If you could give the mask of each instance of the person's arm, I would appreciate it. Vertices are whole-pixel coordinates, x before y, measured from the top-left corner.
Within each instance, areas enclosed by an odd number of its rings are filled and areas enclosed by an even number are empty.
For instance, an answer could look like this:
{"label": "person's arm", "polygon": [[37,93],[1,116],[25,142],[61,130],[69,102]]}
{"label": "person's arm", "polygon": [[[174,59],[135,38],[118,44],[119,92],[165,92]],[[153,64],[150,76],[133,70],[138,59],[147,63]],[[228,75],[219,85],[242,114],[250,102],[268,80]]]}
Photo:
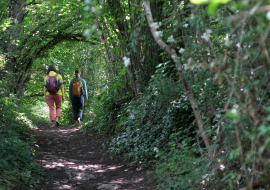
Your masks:
{"label": "person's arm", "polygon": [[69,89],[69,98],[71,102],[72,89],[73,81],[73,78],[70,82]]}
{"label": "person's arm", "polygon": [[44,85],[43,89],[45,101],[47,101],[46,96],[46,90],[47,90],[45,86]]}
{"label": "person's arm", "polygon": [[[44,97],[46,102],[47,102],[46,95],[47,89],[44,85],[43,87]],[[44,82],[48,80],[48,76],[45,76],[44,78]]]}
{"label": "person's arm", "polygon": [[85,100],[88,100],[88,95],[87,90],[86,81],[83,79],[82,83],[85,94]]}
{"label": "person's arm", "polygon": [[[64,88],[64,84],[61,84],[60,88],[62,95],[62,99],[64,103],[65,97]],[[62,82],[63,80],[63,79],[61,75],[59,76],[61,77],[59,77]]]}

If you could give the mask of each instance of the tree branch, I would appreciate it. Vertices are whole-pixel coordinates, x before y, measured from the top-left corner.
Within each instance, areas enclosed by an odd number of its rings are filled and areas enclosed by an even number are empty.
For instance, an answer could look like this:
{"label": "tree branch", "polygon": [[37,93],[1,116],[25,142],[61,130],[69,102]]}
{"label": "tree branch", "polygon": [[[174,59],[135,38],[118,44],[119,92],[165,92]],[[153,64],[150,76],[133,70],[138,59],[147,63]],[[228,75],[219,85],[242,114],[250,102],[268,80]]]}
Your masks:
{"label": "tree branch", "polygon": [[184,88],[187,94],[191,104],[193,111],[195,115],[199,130],[200,130],[201,134],[201,135],[208,150],[209,155],[211,160],[214,161],[214,152],[211,148],[212,143],[207,134],[205,129],[203,125],[203,121],[202,121],[199,108],[192,90],[187,80],[186,76],[184,72],[181,64],[176,53],[175,49],[173,49],[166,44],[157,33],[156,26],[155,28],[155,24],[153,21],[152,13],[151,11],[149,1],[145,0],[144,4],[147,20],[151,30],[151,32],[157,44],[165,51],[170,55],[174,62],[177,70],[184,86]]}

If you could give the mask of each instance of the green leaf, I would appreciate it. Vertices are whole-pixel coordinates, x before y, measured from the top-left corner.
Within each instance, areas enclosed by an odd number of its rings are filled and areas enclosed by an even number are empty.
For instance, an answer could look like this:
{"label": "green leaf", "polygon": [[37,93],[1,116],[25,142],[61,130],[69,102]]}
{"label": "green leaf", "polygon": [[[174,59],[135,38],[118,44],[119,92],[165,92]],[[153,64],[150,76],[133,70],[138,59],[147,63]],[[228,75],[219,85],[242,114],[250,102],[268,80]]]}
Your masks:
{"label": "green leaf", "polygon": [[202,4],[206,4],[209,3],[209,0],[190,0],[191,3],[198,5]]}
{"label": "green leaf", "polygon": [[164,64],[161,63],[156,66],[156,68],[158,68],[162,66]]}
{"label": "green leaf", "polygon": [[232,0],[190,0],[191,3],[198,5],[211,3],[212,4],[225,4],[231,1]]}
{"label": "green leaf", "polygon": [[208,14],[212,14],[211,15],[216,13],[217,8],[218,4],[216,3],[211,3],[208,7],[207,12]]}
{"label": "green leaf", "polygon": [[58,0],[50,0],[50,5],[55,5],[57,1]]}

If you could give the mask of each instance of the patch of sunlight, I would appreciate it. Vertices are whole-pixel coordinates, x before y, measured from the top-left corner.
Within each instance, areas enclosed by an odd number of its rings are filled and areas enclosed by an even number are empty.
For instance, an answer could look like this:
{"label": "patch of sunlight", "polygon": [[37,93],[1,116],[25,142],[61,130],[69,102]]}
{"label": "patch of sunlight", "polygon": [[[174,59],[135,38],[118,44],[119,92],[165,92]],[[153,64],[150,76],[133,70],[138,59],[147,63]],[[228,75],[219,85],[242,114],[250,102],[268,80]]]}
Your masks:
{"label": "patch of sunlight", "polygon": [[62,185],[58,188],[61,189],[72,189],[72,186],[68,185]]}
{"label": "patch of sunlight", "polygon": [[19,115],[16,117],[16,121],[17,120],[21,121],[27,124],[27,126],[31,127],[29,128],[34,128],[35,127],[30,119],[28,119],[25,115],[25,113],[21,113],[15,112]]}
{"label": "patch of sunlight", "polygon": [[124,178],[118,178],[120,179],[113,180],[108,183],[112,183],[125,184],[135,183],[139,183],[145,179],[143,178],[137,178],[129,180],[125,180]]}
{"label": "patch of sunlight", "polygon": [[58,132],[60,132],[64,134],[74,132],[79,130],[79,129],[75,127],[76,128],[66,129],[58,129]]}
{"label": "patch of sunlight", "polygon": [[115,170],[120,167],[122,166],[111,165],[113,166],[107,166],[106,168],[102,169],[100,169],[94,172],[100,173],[107,172],[111,170]]}
{"label": "patch of sunlight", "polygon": [[[50,169],[58,167],[64,167],[68,165],[75,165],[75,163],[71,162],[52,162],[48,161],[44,162],[43,160],[43,165],[44,163],[43,167],[46,168],[50,168]],[[45,163],[47,164],[44,164]]]}

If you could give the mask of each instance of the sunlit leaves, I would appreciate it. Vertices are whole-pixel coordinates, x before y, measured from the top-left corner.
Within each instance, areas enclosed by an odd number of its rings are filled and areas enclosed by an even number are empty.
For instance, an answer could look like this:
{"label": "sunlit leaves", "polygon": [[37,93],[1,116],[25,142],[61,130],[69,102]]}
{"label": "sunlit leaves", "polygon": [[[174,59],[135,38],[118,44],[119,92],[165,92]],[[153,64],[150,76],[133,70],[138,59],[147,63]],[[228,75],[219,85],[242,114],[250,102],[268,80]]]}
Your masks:
{"label": "sunlit leaves", "polygon": [[225,4],[231,1],[232,0],[190,0],[191,3],[198,5],[205,4],[209,4],[208,9],[208,13],[210,14],[214,14],[216,11],[218,5],[221,4]]}

